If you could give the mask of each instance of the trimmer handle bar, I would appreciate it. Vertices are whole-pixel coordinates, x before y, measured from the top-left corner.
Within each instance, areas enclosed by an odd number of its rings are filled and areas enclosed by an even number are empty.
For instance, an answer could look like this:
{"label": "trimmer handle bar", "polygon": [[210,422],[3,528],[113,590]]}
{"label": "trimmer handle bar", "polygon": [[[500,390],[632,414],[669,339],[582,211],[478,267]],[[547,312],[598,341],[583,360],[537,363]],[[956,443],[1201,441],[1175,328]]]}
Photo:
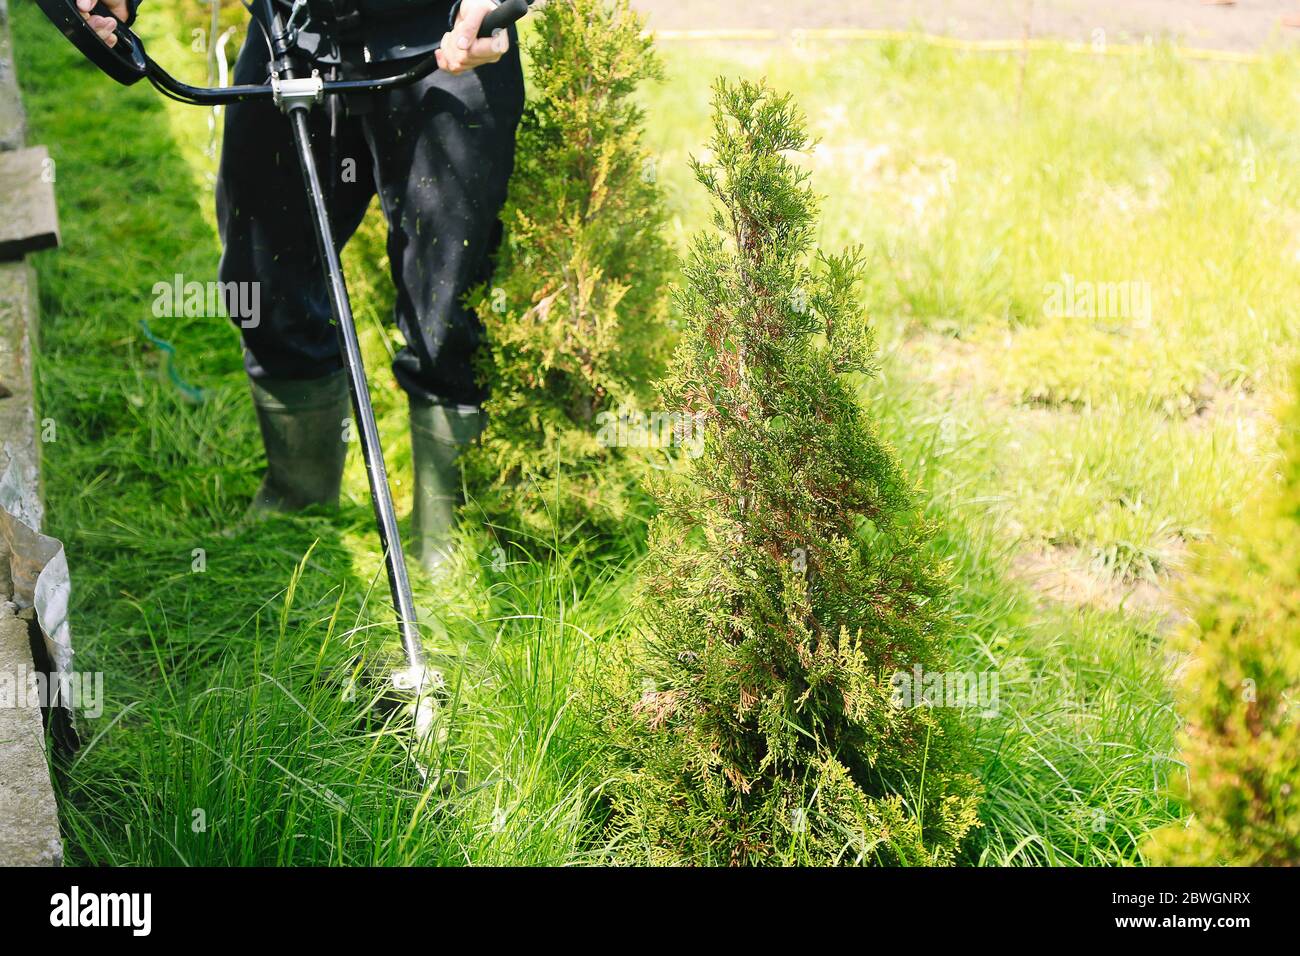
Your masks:
{"label": "trimmer handle bar", "polygon": [[[148,56],[141,40],[130,28],[120,22],[115,30],[117,42],[110,47],[84,19],[73,0],[35,0],[42,11],[82,54],[111,78],[124,85],[131,85],[147,77],[163,92],[196,105],[219,105],[261,98],[278,98],[279,92],[271,83],[215,88],[194,87],[178,81]],[[323,81],[319,83],[318,95],[373,93],[414,83],[437,69],[436,57],[431,55],[405,71],[366,80]],[[528,0],[505,0],[484,19],[478,36],[486,38],[512,25],[528,12]],[[92,12],[106,18],[114,15],[100,2]]]}

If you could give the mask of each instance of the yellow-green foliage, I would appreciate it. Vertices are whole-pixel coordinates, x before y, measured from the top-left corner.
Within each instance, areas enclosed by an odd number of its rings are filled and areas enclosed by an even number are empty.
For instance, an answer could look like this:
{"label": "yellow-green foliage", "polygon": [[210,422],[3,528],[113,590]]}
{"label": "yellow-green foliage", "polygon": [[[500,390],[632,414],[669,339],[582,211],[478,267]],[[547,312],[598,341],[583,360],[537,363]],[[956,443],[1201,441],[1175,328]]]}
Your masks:
{"label": "yellow-green foliage", "polygon": [[992,364],[1002,390],[1016,401],[1056,408],[1086,410],[1109,405],[1157,410],[1174,419],[1187,418],[1204,409],[1218,381],[1188,346],[1184,336],[1155,327],[1109,326],[1100,322],[1063,316],[1045,319],[1010,336],[1000,331],[971,337],[992,356]]}
{"label": "yellow-green foliage", "polygon": [[1186,825],[1173,825],[1158,831],[1148,848],[1152,861],[1175,865],[1300,865],[1300,408],[1296,406],[1282,432],[1284,455],[1279,484],[1247,510],[1215,552],[1206,556],[1199,585],[1199,612],[1190,636],[1194,646],[1183,688],[1186,723],[1181,750],[1188,769],[1190,817]]}
{"label": "yellow-green foliage", "polygon": [[625,406],[643,407],[648,383],[658,373],[669,346],[664,289],[668,260],[660,229],[663,219],[652,159],[642,143],[643,114],[632,98],[641,82],[659,77],[660,66],[640,20],[624,0],[568,0],[547,5],[535,14],[528,103],[518,136],[518,160],[503,218],[506,234],[494,278],[475,303],[490,339],[482,363],[491,392],[487,433],[468,459],[471,488],[490,521],[550,539],[552,531],[582,523],[605,529],[631,520],[628,505],[636,477],[627,450],[599,441],[603,413]]}

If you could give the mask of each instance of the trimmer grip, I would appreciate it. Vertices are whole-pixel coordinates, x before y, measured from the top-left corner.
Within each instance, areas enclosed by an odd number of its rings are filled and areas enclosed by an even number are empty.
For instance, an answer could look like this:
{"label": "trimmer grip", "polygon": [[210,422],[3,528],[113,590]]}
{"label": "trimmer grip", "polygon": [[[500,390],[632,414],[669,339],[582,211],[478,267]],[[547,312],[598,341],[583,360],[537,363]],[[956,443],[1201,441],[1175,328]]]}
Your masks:
{"label": "trimmer grip", "polygon": [[113,30],[118,42],[110,49],[121,58],[129,60],[138,44],[134,35],[125,22],[121,20],[100,0],[91,11],[92,15],[96,15],[116,20],[118,26]]}
{"label": "trimmer grip", "polygon": [[527,0],[504,0],[498,7],[489,13],[483,20],[478,36],[482,38],[491,37],[497,30],[506,28],[515,23],[528,13],[529,7]]}
{"label": "trimmer grip", "polygon": [[[42,11],[55,25],[89,60],[119,83],[129,85],[143,78],[148,70],[148,63],[141,43],[127,27],[120,23],[116,29],[117,43],[111,48],[100,38],[81,15],[73,0],[34,0]],[[110,17],[114,15],[100,2],[92,11],[97,15]]]}
{"label": "trimmer grip", "polygon": [[[117,19],[116,15],[110,10],[105,3],[100,0],[92,10],[91,13],[95,15]],[[123,26],[129,26],[132,19],[128,14],[128,21],[118,20],[119,24],[119,30]]]}

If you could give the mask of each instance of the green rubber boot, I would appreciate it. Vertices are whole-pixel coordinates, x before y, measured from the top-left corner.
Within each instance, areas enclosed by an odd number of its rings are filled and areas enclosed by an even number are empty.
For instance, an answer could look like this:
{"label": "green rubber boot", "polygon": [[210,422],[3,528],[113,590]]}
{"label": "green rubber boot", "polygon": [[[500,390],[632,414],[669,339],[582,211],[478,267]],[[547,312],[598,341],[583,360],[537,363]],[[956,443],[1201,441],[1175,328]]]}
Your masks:
{"label": "green rubber boot", "polygon": [[411,522],[411,552],[422,567],[433,576],[447,566],[453,555],[456,508],[462,499],[461,472],[457,461],[464,448],[475,441],[482,432],[487,418],[478,406],[450,406],[431,403],[412,397],[410,403],[414,481],[414,499]]}
{"label": "green rubber boot", "polygon": [[309,380],[284,380],[264,379],[251,382],[252,393],[266,452],[267,468],[261,485],[249,509],[249,517],[297,511],[313,505],[337,506],[346,454],[345,423],[351,413],[346,374],[341,371],[324,378]]}

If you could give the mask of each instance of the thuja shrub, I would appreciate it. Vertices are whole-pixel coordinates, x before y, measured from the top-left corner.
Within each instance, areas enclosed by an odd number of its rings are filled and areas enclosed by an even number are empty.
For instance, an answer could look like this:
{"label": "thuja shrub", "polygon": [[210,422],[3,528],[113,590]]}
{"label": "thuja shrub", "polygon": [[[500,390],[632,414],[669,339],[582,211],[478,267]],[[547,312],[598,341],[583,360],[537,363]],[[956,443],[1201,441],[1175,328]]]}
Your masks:
{"label": "thuja shrub", "polygon": [[538,8],[530,48],[529,98],[518,136],[518,160],[503,218],[505,234],[492,282],[478,293],[476,307],[487,331],[488,346],[481,355],[481,370],[490,388],[487,431],[466,462],[471,490],[490,521],[543,536],[581,524],[607,530],[633,519],[641,451],[609,438],[618,429],[601,428],[621,408],[644,408],[671,345],[666,324],[668,251],[661,233],[663,214],[652,159],[643,142],[643,115],[633,98],[640,83],[659,78],[661,69],[641,21],[624,0],[568,0]]}
{"label": "thuja shrub", "polygon": [[1188,819],[1157,831],[1147,847],[1149,860],[1170,865],[1300,865],[1300,406],[1295,407],[1284,422],[1281,479],[1228,526],[1219,546],[1201,556],[1195,584],[1198,612],[1183,636],[1191,653],[1182,686],[1182,758],[1186,765]]}
{"label": "thuja shrub", "polygon": [[819,205],[805,173],[789,155],[809,146],[802,117],[788,98],[758,84],[718,82],[709,160],[694,162],[695,175],[716,201],[712,227],[693,238],[677,297],[685,328],[662,393],[668,407],[703,424],[703,454],[654,486],[661,510],[651,529],[650,573],[642,597],[645,642],[633,654],[627,693],[609,690],[604,717],[615,762],[609,794],[614,847],[639,862],[720,864],[799,863],[933,864],[950,862],[976,820],[977,782],[965,771],[967,750],[949,711],[900,702],[895,674],[946,669],[946,568],[926,549],[932,530],[917,508],[915,489],[859,399],[860,376],[871,371],[875,347],[856,292],[865,265],[857,251],[834,255],[812,253]]}

